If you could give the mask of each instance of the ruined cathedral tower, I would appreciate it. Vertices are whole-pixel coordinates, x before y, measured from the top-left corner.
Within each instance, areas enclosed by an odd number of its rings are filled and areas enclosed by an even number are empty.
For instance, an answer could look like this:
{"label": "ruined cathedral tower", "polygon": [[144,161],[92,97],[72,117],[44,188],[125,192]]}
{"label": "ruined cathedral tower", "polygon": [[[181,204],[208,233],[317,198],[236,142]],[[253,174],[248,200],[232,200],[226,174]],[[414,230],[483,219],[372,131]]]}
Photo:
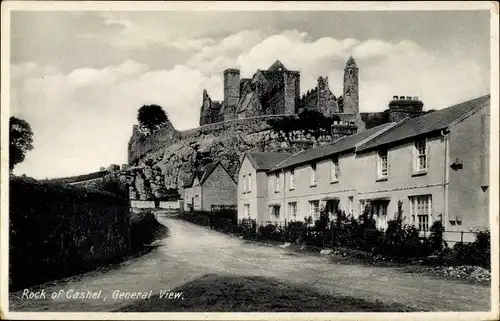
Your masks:
{"label": "ruined cathedral tower", "polygon": [[344,71],[343,99],[343,113],[354,114],[359,114],[359,86],[358,69],[354,60],[351,56],[347,62]]}

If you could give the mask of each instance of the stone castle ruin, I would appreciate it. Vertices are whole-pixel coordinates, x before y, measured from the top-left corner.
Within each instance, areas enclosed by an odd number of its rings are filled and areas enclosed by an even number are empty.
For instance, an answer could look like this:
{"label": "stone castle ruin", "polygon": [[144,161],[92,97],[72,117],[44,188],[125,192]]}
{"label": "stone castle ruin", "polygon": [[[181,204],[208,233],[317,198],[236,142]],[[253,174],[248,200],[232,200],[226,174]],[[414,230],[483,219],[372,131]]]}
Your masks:
{"label": "stone castle ruin", "polygon": [[200,126],[231,120],[248,118],[269,115],[294,115],[306,110],[318,111],[325,115],[330,116],[338,114],[343,116],[341,120],[347,124],[358,126],[358,130],[364,130],[364,125],[359,114],[359,82],[358,69],[354,60],[351,56],[346,64],[344,71],[343,90],[343,96],[336,97],[329,87],[328,77],[319,77],[315,88],[300,97],[300,72],[289,70],[278,60],[266,70],[259,70],[250,78],[240,78],[240,71],[236,69],[228,69],[224,71],[224,98],[222,102],[212,101],[206,90],[203,91],[203,100],[200,112]]}
{"label": "stone castle ruin", "polygon": [[[408,117],[416,117],[423,114],[423,103],[415,96],[394,96],[384,111],[372,113],[359,113],[359,71],[353,58],[350,57],[344,69],[343,90],[342,96],[336,97],[329,87],[329,78],[319,77],[315,88],[300,96],[300,72],[288,70],[281,62],[277,61],[267,70],[258,70],[251,79],[240,79],[240,71],[233,69],[224,70],[224,100],[220,102],[212,101],[205,89],[203,93],[203,101],[200,112],[200,127],[179,131],[168,121],[160,128],[151,133],[142,132],[138,125],[134,125],[128,148],[128,164],[113,167],[107,170],[103,168],[98,172],[80,176],[60,179],[66,183],[97,184],[101,181],[118,179],[127,186],[130,200],[156,200],[175,198],[183,193],[182,186],[203,159],[219,160],[232,176],[236,177],[244,154],[248,151],[288,152],[293,153],[309,148],[322,145],[347,135],[388,122],[396,122]],[[328,136],[315,137],[299,129],[284,136],[274,130],[269,122],[291,116],[295,117],[305,110],[316,111],[336,119]]]}
{"label": "stone castle ruin", "polygon": [[[212,160],[219,160],[232,176],[236,177],[243,155],[248,151],[288,152],[292,153],[330,142],[343,136],[349,135],[383,123],[399,121],[407,117],[415,117],[423,114],[423,103],[415,96],[394,96],[384,111],[373,113],[359,113],[359,69],[351,56],[344,67],[343,90],[342,96],[337,96],[330,90],[328,77],[319,77],[316,87],[300,96],[300,72],[289,70],[278,60],[266,70],[259,70],[250,78],[240,79],[240,70],[230,69],[224,70],[224,90],[223,101],[212,101],[206,90],[203,91],[203,98],[200,110],[199,127],[178,132],[170,121],[152,134],[144,135],[135,124],[128,146],[128,167],[125,174],[131,199],[148,200],[157,198],[167,190],[177,189],[182,196],[182,186],[196,168],[200,159],[207,157]],[[330,134],[324,137],[314,137],[300,130],[294,131],[288,139],[283,140],[280,132],[275,132],[269,121],[275,119],[283,119],[289,116],[295,117],[306,110],[319,112],[326,116],[334,116],[336,120],[332,126]]]}

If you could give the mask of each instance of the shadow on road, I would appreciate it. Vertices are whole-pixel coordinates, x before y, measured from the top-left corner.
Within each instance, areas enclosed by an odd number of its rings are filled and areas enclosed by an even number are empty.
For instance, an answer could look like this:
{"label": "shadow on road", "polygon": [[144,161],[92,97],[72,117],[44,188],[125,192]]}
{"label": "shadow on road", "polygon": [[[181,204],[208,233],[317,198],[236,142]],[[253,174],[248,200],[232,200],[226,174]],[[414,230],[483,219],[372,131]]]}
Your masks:
{"label": "shadow on road", "polygon": [[370,302],[361,299],[337,295],[328,295],[320,293],[311,288],[304,286],[293,285],[271,278],[256,276],[236,276],[209,274],[170,291],[177,293],[182,292],[181,296],[176,299],[161,298],[157,295],[148,300],[139,301],[114,312],[164,312],[168,311],[185,312],[409,312],[414,310],[399,304],[385,304],[380,301]]}

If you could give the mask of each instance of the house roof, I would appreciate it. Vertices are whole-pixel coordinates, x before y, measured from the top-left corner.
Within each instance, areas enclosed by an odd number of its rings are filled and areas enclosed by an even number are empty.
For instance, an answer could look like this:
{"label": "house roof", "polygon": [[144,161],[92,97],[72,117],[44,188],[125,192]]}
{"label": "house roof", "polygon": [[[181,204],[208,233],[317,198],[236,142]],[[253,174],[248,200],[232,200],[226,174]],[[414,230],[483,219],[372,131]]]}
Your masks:
{"label": "house roof", "polygon": [[454,123],[478,109],[490,104],[490,95],[486,95],[443,109],[428,113],[419,117],[408,119],[392,129],[380,135],[374,139],[360,146],[357,151],[363,151],[384,145],[427,134],[445,129]]}
{"label": "house roof", "polygon": [[343,137],[331,143],[299,152],[293,155],[271,168],[271,172],[287,168],[296,166],[316,160],[319,160],[326,157],[353,149],[360,143],[381,132],[395,125],[394,123],[387,123],[355,134]]}
{"label": "house roof", "polygon": [[271,169],[275,165],[281,162],[292,155],[291,153],[279,152],[246,152],[246,156],[250,161],[256,170],[261,171],[266,171]]}
{"label": "house roof", "polygon": [[184,185],[183,187],[190,187],[194,184],[195,178],[198,178],[200,186],[202,184],[203,184],[210,175],[220,163],[219,161],[215,162],[209,163],[208,164],[201,166],[198,167],[189,177],[187,181]]}

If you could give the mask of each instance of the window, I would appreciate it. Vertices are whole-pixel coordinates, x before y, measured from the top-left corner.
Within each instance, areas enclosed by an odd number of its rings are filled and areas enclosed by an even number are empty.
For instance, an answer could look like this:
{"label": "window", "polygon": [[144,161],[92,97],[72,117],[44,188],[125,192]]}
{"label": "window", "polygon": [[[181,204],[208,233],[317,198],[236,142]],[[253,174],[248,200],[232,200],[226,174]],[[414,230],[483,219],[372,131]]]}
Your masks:
{"label": "window", "polygon": [[412,218],[412,220],[415,225],[418,224],[419,231],[429,231],[429,224],[431,216],[432,195],[422,195],[420,196],[416,196],[410,197],[410,211]]}
{"label": "window", "polygon": [[289,204],[288,202],[289,217],[294,221],[296,221],[297,211],[297,203],[295,202],[290,202]]}
{"label": "window", "polygon": [[319,205],[319,201],[318,200],[314,200],[309,202],[310,206],[310,215],[315,219],[319,219],[320,213]]}
{"label": "window", "polygon": [[420,140],[415,142],[415,146],[414,150],[415,152],[414,163],[414,167],[415,171],[419,172],[426,171],[428,167],[427,156],[427,146],[425,138],[424,140]]}
{"label": "window", "polygon": [[351,197],[348,197],[348,213],[352,215],[353,213],[353,196],[349,196]]}
{"label": "window", "polygon": [[316,164],[312,164],[310,168],[310,184],[313,186],[315,186],[317,182],[316,173]]}
{"label": "window", "polygon": [[280,180],[279,173],[277,173],[276,172],[274,181],[275,185],[275,192],[280,192]]}
{"label": "window", "polygon": [[364,211],[366,206],[365,201],[366,200],[359,200],[359,213],[360,215],[363,214]]}
{"label": "window", "polygon": [[387,215],[388,203],[387,201],[372,201],[370,202],[370,206],[371,214],[374,216],[379,216],[377,217],[385,216]]}
{"label": "window", "polygon": [[426,215],[418,215],[418,227],[419,231],[428,231],[429,229],[429,217]]}
{"label": "window", "polygon": [[246,175],[243,175],[243,183],[242,181],[243,185],[243,192],[244,194],[247,190],[247,180]]}
{"label": "window", "polygon": [[387,158],[388,153],[387,150],[380,150],[378,153],[377,162],[378,166],[378,174],[377,172],[378,178],[384,178],[388,176],[388,156]]}
{"label": "window", "polygon": [[388,206],[389,202],[384,200],[374,200],[370,202],[370,211],[371,217],[375,218],[377,228],[380,228],[385,229],[387,226],[387,218]]}
{"label": "window", "polygon": [[250,217],[250,204],[244,204],[244,213],[245,217]]}
{"label": "window", "polygon": [[295,188],[295,179],[294,172],[293,168],[290,172],[289,187],[290,191],[291,190]]}
{"label": "window", "polygon": [[271,205],[270,208],[270,212],[271,216],[274,216],[275,218],[279,218],[280,214],[280,205]]}
{"label": "window", "polygon": [[335,182],[338,181],[339,177],[339,163],[338,158],[335,158],[331,160],[331,165],[330,178],[331,182]]}
{"label": "window", "polygon": [[248,179],[247,188],[247,192],[251,192],[252,182],[251,178],[251,174],[249,172],[247,179]]}

